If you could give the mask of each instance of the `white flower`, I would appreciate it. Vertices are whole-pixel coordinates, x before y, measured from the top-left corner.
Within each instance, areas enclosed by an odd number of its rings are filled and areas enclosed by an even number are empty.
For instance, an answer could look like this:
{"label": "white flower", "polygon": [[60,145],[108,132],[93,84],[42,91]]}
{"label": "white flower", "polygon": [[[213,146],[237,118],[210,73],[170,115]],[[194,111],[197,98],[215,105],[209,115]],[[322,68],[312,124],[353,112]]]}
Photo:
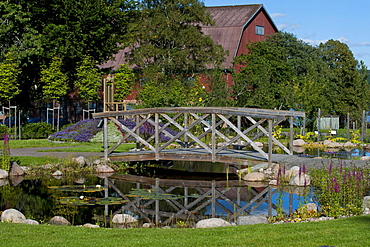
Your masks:
{"label": "white flower", "polygon": [[83,199],[84,199],[84,196],[81,196],[78,198]]}
{"label": "white flower", "polygon": [[96,185],[96,188],[101,188],[101,185]]}

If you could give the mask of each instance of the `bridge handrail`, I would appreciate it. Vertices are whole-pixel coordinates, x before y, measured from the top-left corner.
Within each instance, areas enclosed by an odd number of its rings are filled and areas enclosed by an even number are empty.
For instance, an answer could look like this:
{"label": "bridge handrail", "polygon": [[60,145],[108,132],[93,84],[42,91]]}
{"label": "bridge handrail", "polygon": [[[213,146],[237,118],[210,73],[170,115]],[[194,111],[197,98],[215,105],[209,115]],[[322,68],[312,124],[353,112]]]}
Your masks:
{"label": "bridge handrail", "polygon": [[137,109],[122,111],[114,111],[95,113],[93,115],[94,118],[115,117],[131,115],[145,114],[162,113],[205,113],[226,114],[256,117],[270,119],[283,119],[286,117],[305,117],[305,112],[295,111],[278,110],[274,110],[254,108],[226,107],[164,107],[162,108],[153,108]]}

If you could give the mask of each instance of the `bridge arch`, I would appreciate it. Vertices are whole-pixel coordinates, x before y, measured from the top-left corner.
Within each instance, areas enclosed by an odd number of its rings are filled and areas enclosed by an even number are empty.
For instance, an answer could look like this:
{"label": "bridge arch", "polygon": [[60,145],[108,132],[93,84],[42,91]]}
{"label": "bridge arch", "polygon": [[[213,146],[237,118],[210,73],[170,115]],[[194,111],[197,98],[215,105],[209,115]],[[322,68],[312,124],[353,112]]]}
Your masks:
{"label": "bridge arch", "polygon": [[[93,114],[94,118],[103,118],[104,142],[104,156],[107,160],[116,148],[123,143],[129,140],[135,140],[137,147],[144,147],[153,153],[156,160],[160,160],[161,154],[171,147],[173,143],[179,144],[184,148],[196,147],[211,157],[212,162],[215,162],[220,154],[231,146],[238,148],[248,145],[252,146],[270,165],[272,161],[272,149],[273,143],[277,145],[289,155],[293,155],[293,121],[295,117],[305,118],[305,112],[248,108],[226,107],[171,107],[167,108],[151,108],[120,111],[111,111]],[[286,146],[273,136],[273,128],[286,120],[290,121],[290,143],[289,150]],[[122,133],[122,139],[111,148],[108,148],[108,121],[114,122],[120,129]],[[268,137],[268,153],[262,150],[254,141],[263,136]],[[242,121],[248,122],[248,128],[242,128]],[[259,133],[255,133],[252,138],[249,134],[257,128]],[[130,121],[130,126],[127,125],[123,120]],[[226,134],[224,129],[228,129]]]}

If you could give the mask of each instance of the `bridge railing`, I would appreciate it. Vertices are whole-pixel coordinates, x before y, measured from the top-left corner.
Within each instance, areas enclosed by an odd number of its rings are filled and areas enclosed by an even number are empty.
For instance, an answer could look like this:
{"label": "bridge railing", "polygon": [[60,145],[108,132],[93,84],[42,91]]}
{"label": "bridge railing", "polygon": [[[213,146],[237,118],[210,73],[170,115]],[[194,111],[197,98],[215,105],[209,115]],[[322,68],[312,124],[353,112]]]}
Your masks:
{"label": "bridge railing", "polygon": [[[142,109],[123,111],[113,111],[93,114],[93,118],[104,118],[104,140],[105,158],[115,150],[119,145],[130,140],[135,140],[137,147],[144,147],[154,152],[157,161],[161,152],[176,143],[180,145],[184,148],[196,147],[201,149],[212,157],[213,163],[216,159],[216,156],[222,151],[232,146],[241,147],[249,145],[271,163],[272,149],[273,143],[278,146],[288,154],[292,154],[293,130],[293,121],[295,117],[306,117],[304,112],[273,110],[249,108],[215,107],[181,107],[177,108],[158,108]],[[273,136],[273,128],[288,119],[290,122],[290,149]],[[114,122],[120,129],[122,133],[122,139],[108,150],[108,130],[107,126],[108,120]],[[268,154],[254,142],[258,139],[264,136],[268,137]],[[242,121],[245,127],[246,123],[248,128],[242,128]],[[130,118],[130,124],[126,123],[129,116]],[[257,134],[252,135],[250,134],[257,131]],[[223,130],[228,129],[228,134]]]}

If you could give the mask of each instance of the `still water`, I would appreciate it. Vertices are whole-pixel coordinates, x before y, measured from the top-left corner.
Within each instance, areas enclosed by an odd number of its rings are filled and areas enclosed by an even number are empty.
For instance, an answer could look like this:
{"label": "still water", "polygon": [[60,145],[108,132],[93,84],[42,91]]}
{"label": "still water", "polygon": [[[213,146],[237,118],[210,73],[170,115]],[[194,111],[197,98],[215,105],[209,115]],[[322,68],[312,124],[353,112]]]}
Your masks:
{"label": "still water", "polygon": [[14,180],[0,186],[0,211],[10,208],[18,209],[28,218],[36,220],[42,223],[47,223],[55,215],[66,217],[74,226],[89,223],[109,227],[111,217],[118,213],[129,214],[138,220],[140,224],[148,222],[163,225],[173,225],[179,222],[195,222],[201,219],[213,217],[221,217],[231,222],[235,221],[237,216],[250,214],[271,216],[276,215],[276,205],[277,197],[283,196],[283,207],[285,212],[289,213],[297,209],[298,205],[310,197],[308,193],[300,191],[292,193],[282,192],[262,184],[252,185],[240,180],[234,175],[237,167],[227,164],[183,162],[170,162],[157,164],[138,165],[127,174],[114,174],[108,177],[93,176],[72,178],[58,177],[49,177],[34,179]]}

